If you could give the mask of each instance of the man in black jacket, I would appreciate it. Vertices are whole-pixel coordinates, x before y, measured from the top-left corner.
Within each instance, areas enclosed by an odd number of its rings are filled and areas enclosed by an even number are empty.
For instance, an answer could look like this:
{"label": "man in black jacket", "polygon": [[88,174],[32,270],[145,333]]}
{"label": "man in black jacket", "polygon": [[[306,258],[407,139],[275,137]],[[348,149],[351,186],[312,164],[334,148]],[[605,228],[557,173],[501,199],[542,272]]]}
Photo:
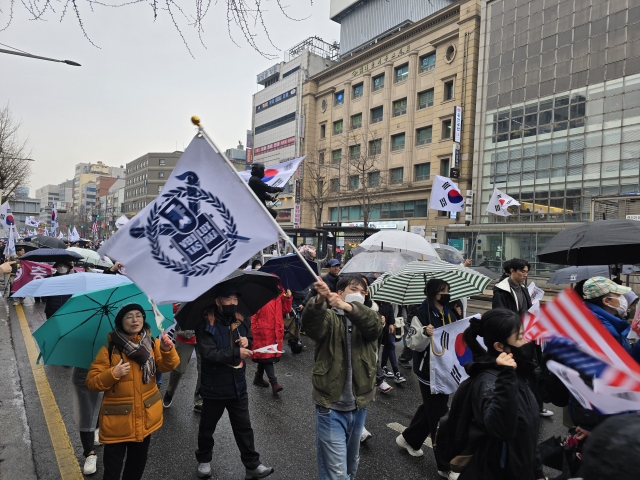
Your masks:
{"label": "man in black jacket", "polygon": [[201,386],[199,392],[203,400],[196,453],[196,458],[199,463],[198,475],[201,479],[211,477],[211,463],[214,443],[213,436],[218,422],[226,409],[228,413],[236,443],[241,453],[241,459],[246,469],[246,479],[259,479],[270,475],[275,470],[261,464],[259,456],[254,446],[254,435],[249,416],[245,361],[253,355],[251,348],[253,339],[250,327],[250,319],[245,319],[237,313],[238,299],[238,292],[231,287],[220,291],[213,304],[203,312],[203,320],[196,330],[196,343],[201,359]]}
{"label": "man in black jacket", "polygon": [[[251,172],[252,175],[249,181],[249,186],[260,200],[266,206],[266,202],[275,200],[269,193],[277,193],[285,191],[280,187],[271,187],[261,180],[265,175],[265,169],[264,164],[257,162],[252,165]],[[269,207],[266,207],[274,218],[277,218],[277,211]]]}
{"label": "man in black jacket", "polygon": [[532,302],[528,290],[524,284],[526,281],[530,265],[524,259],[513,259],[508,261],[509,276],[505,278],[494,286],[493,293],[492,308],[504,308],[512,311],[522,316],[531,308]]}
{"label": "man in black jacket", "polygon": [[[328,262],[329,269],[329,273],[321,276],[321,278],[328,286],[330,291],[337,294],[337,288],[338,276],[341,268],[340,265],[340,261],[336,259],[333,259]],[[311,299],[317,296],[317,292],[315,288],[311,288],[305,299],[305,305]]]}

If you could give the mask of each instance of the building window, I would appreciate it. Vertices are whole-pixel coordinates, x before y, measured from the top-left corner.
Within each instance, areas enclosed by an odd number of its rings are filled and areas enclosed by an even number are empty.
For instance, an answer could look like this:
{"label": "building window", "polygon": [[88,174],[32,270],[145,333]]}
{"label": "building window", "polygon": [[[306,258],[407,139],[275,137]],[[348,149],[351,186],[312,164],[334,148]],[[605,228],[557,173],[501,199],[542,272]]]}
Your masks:
{"label": "building window", "polygon": [[352,129],[357,129],[361,127],[362,125],[362,114],[358,114],[351,117],[351,125]]}
{"label": "building window", "polygon": [[380,187],[380,172],[372,172],[368,174],[368,184],[370,188]]}
{"label": "building window", "polygon": [[425,181],[430,179],[430,163],[426,163],[424,164],[416,165],[415,168],[415,181]]}
{"label": "building window", "polygon": [[334,122],[333,127],[333,134],[336,135],[341,134],[343,130],[343,121],[341,120]]}
{"label": "building window", "polygon": [[158,178],[165,178],[165,172],[158,172]]}
{"label": "building window", "polygon": [[444,83],[444,101],[450,100],[454,98],[454,82],[455,81],[451,80]]}
{"label": "building window", "polygon": [[430,70],[435,69],[436,57],[436,53],[434,52],[420,58],[421,72],[425,72]]}
{"label": "building window", "polygon": [[428,144],[432,142],[432,128],[433,127],[429,126],[417,130],[417,145],[423,145]]}
{"label": "building window", "polygon": [[403,150],[405,147],[405,135],[404,133],[392,136],[392,151],[396,151]]}
{"label": "building window", "polygon": [[382,141],[381,139],[377,139],[369,142],[369,154],[372,155],[377,155],[381,153],[381,145]]}
{"label": "building window", "polygon": [[407,99],[405,98],[393,102],[393,116],[395,117],[406,114],[406,111]]}
{"label": "building window", "polygon": [[353,87],[353,99],[355,99],[359,98],[363,96],[363,85],[362,83]]}
{"label": "building window", "polygon": [[419,104],[418,109],[423,109],[428,107],[432,107],[434,103],[434,90],[432,89],[425,92],[420,93],[419,96]]}
{"label": "building window", "polygon": [[340,163],[342,155],[342,150],[340,149],[338,150],[334,150],[332,153],[332,162],[333,164],[337,164]]}
{"label": "building window", "polygon": [[161,185],[158,186],[158,191],[159,193],[162,192],[163,186]]}
{"label": "building window", "polygon": [[382,121],[383,119],[383,107],[381,106],[371,110],[371,123],[374,124]]}
{"label": "building window", "polygon": [[339,179],[337,178],[333,178],[335,179],[330,179],[330,188],[331,192],[338,192],[339,190]]}
{"label": "building window", "polygon": [[351,159],[355,159],[360,156],[360,145],[354,145],[349,147],[349,154]]}
{"label": "building window", "polygon": [[165,159],[159,159],[159,165],[165,165]]}
{"label": "building window", "polygon": [[451,138],[452,125],[452,121],[453,120],[449,119],[442,122],[442,139],[447,139]]}
{"label": "building window", "polygon": [[403,167],[399,167],[401,168],[397,168],[391,169],[390,174],[390,183],[394,185],[401,184],[403,183]]}
{"label": "building window", "polygon": [[373,91],[377,91],[382,89],[384,88],[385,80],[385,75],[383,74],[373,78]]}
{"label": "building window", "polygon": [[318,163],[320,164],[324,164],[324,152],[320,152],[318,155]]}
{"label": "building window", "polygon": [[406,64],[395,68],[395,83],[398,83],[407,80],[408,76],[409,67],[408,64]]}
{"label": "building window", "polygon": [[350,176],[349,181],[349,189],[352,190],[357,190],[359,187],[359,176],[357,175],[353,175],[355,176]]}
{"label": "building window", "polygon": [[441,172],[440,174],[445,177],[449,177],[449,173],[450,159],[446,158],[448,159],[445,159],[441,160]]}
{"label": "building window", "polygon": [[344,102],[344,91],[339,92],[335,93],[334,97],[335,101],[335,105],[342,105]]}
{"label": "building window", "polygon": [[324,124],[322,125],[320,125],[320,138],[326,138],[326,125]]}

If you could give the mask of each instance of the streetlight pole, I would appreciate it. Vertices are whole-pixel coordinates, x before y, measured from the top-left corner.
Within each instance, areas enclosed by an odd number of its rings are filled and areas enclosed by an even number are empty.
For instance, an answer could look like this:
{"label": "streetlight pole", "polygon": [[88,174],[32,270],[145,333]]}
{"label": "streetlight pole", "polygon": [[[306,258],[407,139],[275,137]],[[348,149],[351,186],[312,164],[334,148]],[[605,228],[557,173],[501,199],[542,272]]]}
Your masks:
{"label": "streetlight pole", "polygon": [[340,226],[341,211],[340,210],[340,187],[341,169],[341,165],[339,162],[336,166],[321,164],[313,162],[308,162],[311,164],[318,165],[323,167],[337,169],[338,171],[338,185],[337,208],[337,216],[338,226]]}
{"label": "streetlight pole", "polygon": [[33,55],[25,52],[8,50],[4,49],[0,49],[0,53],[22,56],[37,59],[55,62],[62,63],[73,66],[82,66],[78,63],[70,60],[62,60],[45,57]]}

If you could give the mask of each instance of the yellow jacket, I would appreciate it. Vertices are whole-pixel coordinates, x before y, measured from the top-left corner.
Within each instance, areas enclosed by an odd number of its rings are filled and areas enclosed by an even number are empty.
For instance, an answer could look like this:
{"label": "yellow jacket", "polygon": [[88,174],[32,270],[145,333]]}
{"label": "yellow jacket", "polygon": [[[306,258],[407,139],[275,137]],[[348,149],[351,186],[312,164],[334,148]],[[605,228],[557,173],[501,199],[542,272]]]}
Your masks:
{"label": "yellow jacket", "polygon": [[[134,441],[142,442],[144,438],[161,427],[163,422],[163,409],[160,393],[156,385],[155,375],[146,385],[142,381],[142,370],[139,364],[127,358],[125,354],[114,348],[110,362],[106,344],[99,351],[89,370],[86,382],[88,389],[95,392],[105,391],[100,413],[99,422],[99,432],[100,442],[105,444]],[[152,351],[158,372],[166,373],[175,369],[180,363],[179,357],[174,348],[164,353],[160,348],[160,341],[156,339]],[[130,369],[127,375],[118,379],[113,376],[112,370],[122,359],[130,364]],[[133,341],[137,343],[141,337],[137,336]]]}

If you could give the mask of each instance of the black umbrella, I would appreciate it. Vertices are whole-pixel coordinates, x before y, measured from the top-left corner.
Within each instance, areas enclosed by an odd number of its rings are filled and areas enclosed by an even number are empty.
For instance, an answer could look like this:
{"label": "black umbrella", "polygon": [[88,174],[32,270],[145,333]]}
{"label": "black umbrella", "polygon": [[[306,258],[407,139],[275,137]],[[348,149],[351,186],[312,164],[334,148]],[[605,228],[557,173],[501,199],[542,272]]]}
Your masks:
{"label": "black umbrella", "polygon": [[54,249],[64,249],[68,246],[58,238],[39,235],[35,237],[34,236],[33,241],[39,243],[41,246]]}
{"label": "black umbrella", "polygon": [[202,320],[202,313],[215,304],[215,299],[220,288],[235,287],[240,294],[238,301],[238,311],[244,315],[253,315],[270,301],[280,296],[279,278],[271,274],[257,271],[244,271],[236,270],[222,281],[193,301],[183,304],[175,315],[175,319],[183,330],[194,330]]}
{"label": "black umbrella", "polygon": [[40,248],[40,246],[34,243],[27,241],[23,241],[15,244],[16,250],[20,248],[24,249],[26,253]]}
{"label": "black umbrella", "polygon": [[[608,265],[602,265],[598,266],[592,265],[588,265],[584,266],[573,266],[557,270],[552,274],[547,283],[557,285],[575,283],[594,277],[599,276],[608,278],[610,274],[609,267]],[[640,272],[640,268],[630,265],[624,265],[621,274],[628,275],[636,272]]]}
{"label": "black umbrella", "polygon": [[635,264],[640,263],[640,222],[632,220],[601,220],[585,223],[562,231],[552,238],[544,248],[538,253],[538,257],[541,262],[569,265],[598,265]]}
{"label": "black umbrella", "polygon": [[84,259],[83,257],[75,252],[56,248],[41,248],[24,254],[20,258],[20,260],[25,260],[39,262],[71,262]]}
{"label": "black umbrella", "polygon": [[492,279],[492,280],[496,280],[500,278],[500,275],[492,271],[485,267],[479,266],[470,266],[466,268],[468,268],[473,270],[483,275]]}

